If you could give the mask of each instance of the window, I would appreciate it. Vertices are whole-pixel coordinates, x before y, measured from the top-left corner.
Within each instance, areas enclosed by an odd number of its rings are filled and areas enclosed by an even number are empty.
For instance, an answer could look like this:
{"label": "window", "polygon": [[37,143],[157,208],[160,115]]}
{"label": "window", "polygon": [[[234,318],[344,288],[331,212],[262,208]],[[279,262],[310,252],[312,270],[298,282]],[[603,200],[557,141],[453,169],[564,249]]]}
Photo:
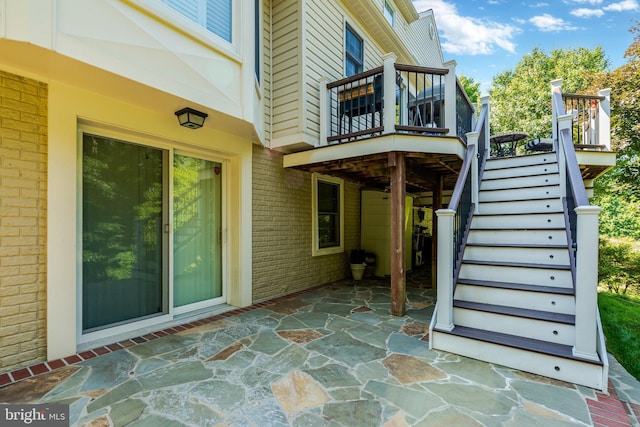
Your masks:
{"label": "window", "polygon": [[384,15],[387,20],[392,27],[394,27],[394,20],[395,16],[394,11],[391,7],[388,1],[385,1],[384,8]]}
{"label": "window", "polygon": [[232,42],[232,0],[161,0],[161,1],[203,27],[227,41]]}
{"label": "window", "polygon": [[363,71],[364,56],[363,41],[347,24],[345,35],[345,73],[347,77],[360,73]]}
{"label": "window", "polygon": [[337,178],[315,174],[312,179],[313,215],[313,255],[322,255],[343,252],[344,248],[343,238],[344,222],[344,204],[343,181]]}

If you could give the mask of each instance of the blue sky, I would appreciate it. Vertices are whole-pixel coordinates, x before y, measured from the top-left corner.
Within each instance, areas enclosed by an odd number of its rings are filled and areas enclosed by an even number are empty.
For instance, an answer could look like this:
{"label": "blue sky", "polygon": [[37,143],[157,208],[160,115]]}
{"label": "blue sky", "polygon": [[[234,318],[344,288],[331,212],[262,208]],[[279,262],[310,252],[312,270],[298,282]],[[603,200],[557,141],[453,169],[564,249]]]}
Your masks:
{"label": "blue sky", "polygon": [[513,69],[522,57],[536,47],[549,51],[554,48],[603,47],[613,69],[626,63],[623,54],[634,38],[629,31],[636,21],[640,21],[640,0],[547,0],[527,2],[510,0],[412,0],[418,12],[433,8],[445,59],[457,61],[457,73],[472,77],[481,84],[481,92],[486,95],[491,86],[492,77],[500,72]]}

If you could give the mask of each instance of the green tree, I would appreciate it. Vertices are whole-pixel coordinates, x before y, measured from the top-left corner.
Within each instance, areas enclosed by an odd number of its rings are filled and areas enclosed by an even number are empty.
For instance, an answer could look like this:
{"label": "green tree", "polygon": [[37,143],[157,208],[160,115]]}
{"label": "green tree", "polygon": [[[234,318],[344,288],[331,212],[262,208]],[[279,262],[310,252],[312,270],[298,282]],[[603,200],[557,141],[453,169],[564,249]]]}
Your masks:
{"label": "green tree", "polygon": [[601,46],[591,50],[585,48],[569,49],[555,49],[548,53],[541,49],[536,48],[521,59],[514,69],[500,73],[494,77],[492,82],[493,88],[490,92],[491,98],[491,129],[492,134],[514,131],[525,131],[533,138],[548,137],[551,133],[551,105],[550,82],[559,78],[563,79],[563,92],[575,93],[591,85],[596,75],[605,71],[609,65]]}
{"label": "green tree", "polygon": [[469,98],[474,105],[479,103],[480,96],[480,82],[476,82],[472,77],[467,77],[463,75],[458,76],[460,83],[469,97]]}

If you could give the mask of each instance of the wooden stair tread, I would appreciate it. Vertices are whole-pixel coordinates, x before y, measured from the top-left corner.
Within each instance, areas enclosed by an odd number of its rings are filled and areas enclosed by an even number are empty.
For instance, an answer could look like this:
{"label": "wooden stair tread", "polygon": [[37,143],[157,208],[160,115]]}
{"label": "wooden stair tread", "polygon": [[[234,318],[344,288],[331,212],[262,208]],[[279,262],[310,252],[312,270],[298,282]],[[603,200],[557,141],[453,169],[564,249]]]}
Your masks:
{"label": "wooden stair tread", "polygon": [[558,172],[543,172],[541,173],[536,173],[528,175],[517,176],[513,177],[498,177],[490,178],[492,177],[482,179],[482,182],[489,181],[510,180],[510,179],[519,178],[531,178],[545,176],[557,175],[560,173]]}
{"label": "wooden stair tread", "polygon": [[482,213],[474,214],[474,218],[482,217],[511,216],[521,216],[525,215],[538,216],[558,214],[564,214],[564,211],[555,210],[557,211],[539,212],[516,212],[494,213]]}
{"label": "wooden stair tread", "polygon": [[552,187],[559,187],[559,184],[555,184],[543,183],[545,184],[534,185],[530,185],[511,187],[498,188],[490,189],[482,189],[482,188],[478,191],[483,192],[504,191],[507,190],[523,190],[535,188]]}
{"label": "wooden stair tread", "polygon": [[448,334],[490,343],[548,355],[602,366],[602,362],[579,358],[574,356],[572,352],[572,346],[554,343],[496,332],[482,330],[469,327],[459,326],[455,326],[452,331],[442,330],[435,328],[434,331],[445,334]]}
{"label": "wooden stair tread", "polygon": [[562,313],[555,313],[537,310],[526,309],[522,308],[481,303],[459,300],[453,300],[453,307],[486,312],[490,313],[506,315],[544,321],[553,322],[571,325],[575,325],[575,316]]}
{"label": "wooden stair tread", "polygon": [[554,201],[558,200],[558,197],[551,197],[545,196],[543,197],[531,198],[519,200],[510,200],[488,201],[484,201],[480,202],[481,204],[498,203],[510,203],[515,201],[519,202],[526,201],[541,201],[543,200]]}
{"label": "wooden stair tread", "polygon": [[506,267],[513,267],[536,268],[546,269],[561,270],[571,270],[571,266],[569,265],[541,264],[537,263],[504,262],[502,261],[491,261],[469,260],[464,260],[463,258],[462,262],[463,264],[486,265],[490,265]]}
{"label": "wooden stair tread", "polygon": [[481,247],[486,247],[509,248],[520,248],[543,249],[568,249],[568,245],[534,244],[512,243],[467,243],[466,246]]}
{"label": "wooden stair tread", "polygon": [[560,295],[574,295],[574,292],[572,288],[557,287],[536,285],[527,284],[511,283],[489,281],[469,279],[458,279],[456,284],[462,284],[466,285],[488,287],[513,290],[535,292],[539,292]]}

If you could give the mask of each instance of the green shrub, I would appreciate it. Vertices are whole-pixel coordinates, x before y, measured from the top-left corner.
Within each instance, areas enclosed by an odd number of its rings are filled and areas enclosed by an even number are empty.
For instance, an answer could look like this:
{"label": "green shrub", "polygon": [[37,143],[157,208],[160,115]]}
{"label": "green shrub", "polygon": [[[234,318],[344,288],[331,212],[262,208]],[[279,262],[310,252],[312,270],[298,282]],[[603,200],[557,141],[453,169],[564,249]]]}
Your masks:
{"label": "green shrub", "polygon": [[611,292],[619,294],[626,294],[629,290],[634,294],[640,291],[640,251],[637,250],[632,240],[626,239],[613,239],[601,238],[599,244],[599,283],[604,286]]}

